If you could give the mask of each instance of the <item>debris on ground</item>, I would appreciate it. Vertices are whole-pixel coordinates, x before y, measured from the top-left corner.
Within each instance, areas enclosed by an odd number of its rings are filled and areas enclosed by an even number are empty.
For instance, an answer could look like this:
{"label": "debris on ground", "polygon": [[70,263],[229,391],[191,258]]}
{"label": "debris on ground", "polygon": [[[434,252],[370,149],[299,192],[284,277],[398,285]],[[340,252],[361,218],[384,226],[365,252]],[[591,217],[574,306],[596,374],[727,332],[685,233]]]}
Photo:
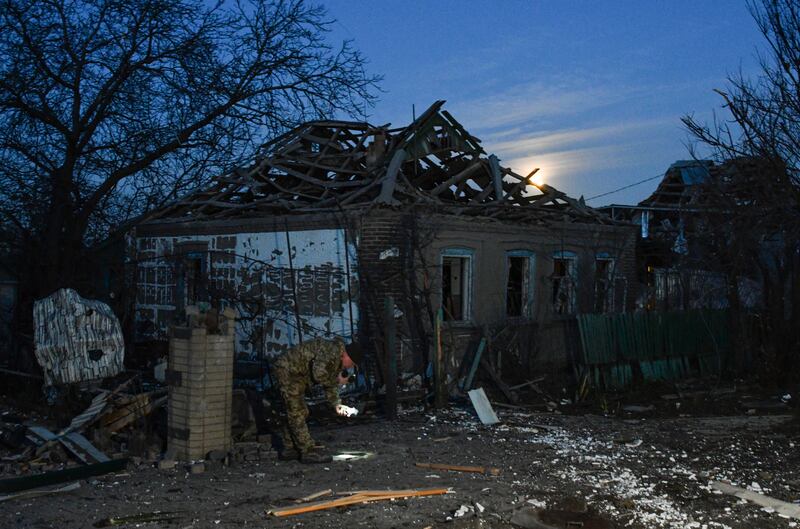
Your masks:
{"label": "debris on ground", "polygon": [[775,512],[782,516],[800,520],[800,505],[779,500],[757,492],[732,485],[727,483],[717,482],[711,482],[710,487],[715,490],[738,497],[744,500],[752,502],[763,507],[769,512]]}
{"label": "debris on ground", "polygon": [[492,407],[482,387],[477,389],[468,391],[468,394],[473,406],[481,421],[485,425],[490,425],[498,423],[499,420]]}

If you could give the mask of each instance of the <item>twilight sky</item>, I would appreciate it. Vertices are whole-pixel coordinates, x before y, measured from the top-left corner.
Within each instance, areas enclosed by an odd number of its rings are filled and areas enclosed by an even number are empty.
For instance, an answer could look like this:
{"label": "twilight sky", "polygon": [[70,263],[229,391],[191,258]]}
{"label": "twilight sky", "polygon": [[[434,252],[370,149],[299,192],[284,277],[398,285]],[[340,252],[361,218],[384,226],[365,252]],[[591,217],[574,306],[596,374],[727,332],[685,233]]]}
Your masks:
{"label": "twilight sky", "polygon": [[[445,107],[505,165],[524,175],[537,166],[540,179],[573,196],[587,198],[663,173],[674,160],[690,158],[680,117],[688,113],[708,119],[721,103],[713,88],[724,88],[726,75],[740,70],[756,73],[756,49],[764,43],[742,0],[599,1],[445,0],[326,0],[330,15],[338,20],[332,39],[351,39],[370,61],[370,72],[385,75],[380,102],[367,113],[372,124],[406,125],[411,121],[413,104],[418,115],[437,99],[446,99]],[[657,179],[589,202],[590,206],[638,202],[656,189]]]}

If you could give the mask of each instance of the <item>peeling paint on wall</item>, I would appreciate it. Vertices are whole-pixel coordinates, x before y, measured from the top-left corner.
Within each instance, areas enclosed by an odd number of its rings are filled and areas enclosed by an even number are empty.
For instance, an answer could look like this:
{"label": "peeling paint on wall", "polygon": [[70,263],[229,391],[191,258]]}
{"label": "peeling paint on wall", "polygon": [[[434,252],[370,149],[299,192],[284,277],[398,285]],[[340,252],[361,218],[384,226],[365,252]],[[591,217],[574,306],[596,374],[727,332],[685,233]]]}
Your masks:
{"label": "peeling paint on wall", "polygon": [[[241,314],[237,324],[237,353],[253,358],[278,354],[299,342],[294,303],[295,297],[305,340],[318,335],[350,337],[358,322],[357,293],[348,290],[344,231],[330,230],[289,231],[294,278],[291,271],[286,232],[243,233],[234,235],[224,235],[138,237],[135,248],[137,267],[137,302],[136,319],[138,339],[166,338],[170,322],[182,308],[199,300],[219,300],[223,306],[233,306]],[[355,245],[349,245],[350,288],[358,288]]]}

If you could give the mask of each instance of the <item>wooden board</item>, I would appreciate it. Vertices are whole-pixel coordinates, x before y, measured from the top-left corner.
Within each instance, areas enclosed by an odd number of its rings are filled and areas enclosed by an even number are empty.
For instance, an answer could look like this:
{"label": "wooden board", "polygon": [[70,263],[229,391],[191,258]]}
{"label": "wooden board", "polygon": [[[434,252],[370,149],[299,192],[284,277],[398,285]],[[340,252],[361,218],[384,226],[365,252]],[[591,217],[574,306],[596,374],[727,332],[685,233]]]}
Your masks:
{"label": "wooden board", "polygon": [[350,496],[333,500],[315,503],[294,507],[290,507],[269,511],[273,516],[282,517],[353,505],[376,501],[383,501],[401,498],[440,495],[448,493],[451,489],[443,488],[436,488],[432,489],[387,491],[364,491],[356,493]]}

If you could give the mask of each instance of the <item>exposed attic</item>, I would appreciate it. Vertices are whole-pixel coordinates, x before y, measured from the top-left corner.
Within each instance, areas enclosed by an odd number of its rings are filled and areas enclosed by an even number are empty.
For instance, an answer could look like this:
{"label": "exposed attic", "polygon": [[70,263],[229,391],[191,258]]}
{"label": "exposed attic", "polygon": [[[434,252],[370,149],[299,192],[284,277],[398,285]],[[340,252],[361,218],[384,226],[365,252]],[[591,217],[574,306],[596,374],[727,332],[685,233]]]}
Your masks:
{"label": "exposed attic", "polygon": [[599,223],[614,223],[610,218],[548,185],[531,183],[530,178],[535,171],[526,177],[500,165],[496,157],[485,152],[479,140],[467,132],[443,107],[444,101],[438,101],[407,127],[373,126],[368,123],[341,121],[312,121],[299,126],[263,146],[255,163],[219,177],[207,188],[196,192],[168,206],[150,217],[150,221],[249,218],[280,214],[341,211],[378,206],[426,206],[437,212],[488,217],[523,222],[565,221]]}

